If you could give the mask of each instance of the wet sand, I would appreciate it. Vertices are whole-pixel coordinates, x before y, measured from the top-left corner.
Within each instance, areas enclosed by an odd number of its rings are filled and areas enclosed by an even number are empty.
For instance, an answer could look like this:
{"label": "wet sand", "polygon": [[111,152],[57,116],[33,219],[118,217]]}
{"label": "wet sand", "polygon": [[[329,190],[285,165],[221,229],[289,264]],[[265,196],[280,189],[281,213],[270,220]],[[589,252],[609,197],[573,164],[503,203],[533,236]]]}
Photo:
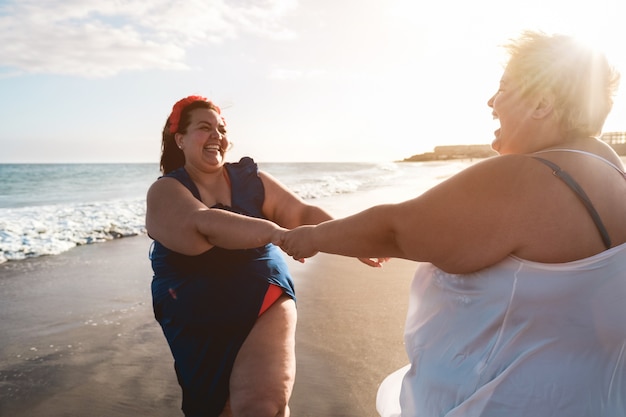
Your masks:
{"label": "wet sand", "polygon": [[[150,291],[151,271],[147,256],[150,242],[144,235],[100,244],[79,247],[60,255],[0,264],[0,416],[23,417],[62,417],[70,416],[111,417],[136,415],[158,417],[182,416],[180,409],[181,396],[168,346],[152,314]],[[385,376],[406,363],[402,335],[409,285],[415,263],[394,259],[382,269],[370,268],[353,259],[321,254],[302,264],[289,260],[295,281],[298,299],[297,362],[298,370],[291,407],[293,417],[377,417],[375,406],[376,389]]]}

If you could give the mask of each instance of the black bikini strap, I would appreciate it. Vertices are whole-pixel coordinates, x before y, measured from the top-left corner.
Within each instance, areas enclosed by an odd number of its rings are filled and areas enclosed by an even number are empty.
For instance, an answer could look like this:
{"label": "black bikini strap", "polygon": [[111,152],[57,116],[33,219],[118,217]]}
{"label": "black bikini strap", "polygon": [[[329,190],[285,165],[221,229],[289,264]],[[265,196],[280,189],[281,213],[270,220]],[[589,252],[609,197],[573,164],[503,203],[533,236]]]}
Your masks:
{"label": "black bikini strap", "polygon": [[545,159],[537,157],[532,157],[535,159],[543,163],[552,169],[554,175],[563,181],[574,191],[585,206],[588,212],[592,218],[602,238],[603,243],[607,249],[611,247],[611,240],[605,227],[598,213],[592,204],[588,196],[580,186],[567,172],[562,170],[557,164]]}

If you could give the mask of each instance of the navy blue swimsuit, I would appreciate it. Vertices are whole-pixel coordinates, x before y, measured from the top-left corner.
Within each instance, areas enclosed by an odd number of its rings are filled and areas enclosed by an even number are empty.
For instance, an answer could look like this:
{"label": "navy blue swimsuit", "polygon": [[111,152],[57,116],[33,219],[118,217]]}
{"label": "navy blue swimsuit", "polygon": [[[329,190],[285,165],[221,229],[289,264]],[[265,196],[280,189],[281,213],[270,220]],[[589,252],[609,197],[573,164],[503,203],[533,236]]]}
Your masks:
{"label": "navy blue swimsuit", "polygon": [[[187,256],[168,249],[156,240],[150,256],[154,273],[152,284],[153,306],[156,319],[161,325],[174,357],[176,373],[183,392],[183,411],[186,416],[219,416],[229,395],[229,383],[232,367],[238,351],[255,323],[266,292],[271,283],[280,286],[288,296],[295,299],[293,283],[281,251],[272,244],[253,249],[241,250],[227,250],[216,246],[201,255]],[[237,163],[225,165],[231,184],[231,207],[215,207],[258,218],[263,218],[264,187],[259,177],[257,164],[250,158],[244,157]],[[200,196],[197,188],[183,167],[164,176],[177,179],[200,201]]]}

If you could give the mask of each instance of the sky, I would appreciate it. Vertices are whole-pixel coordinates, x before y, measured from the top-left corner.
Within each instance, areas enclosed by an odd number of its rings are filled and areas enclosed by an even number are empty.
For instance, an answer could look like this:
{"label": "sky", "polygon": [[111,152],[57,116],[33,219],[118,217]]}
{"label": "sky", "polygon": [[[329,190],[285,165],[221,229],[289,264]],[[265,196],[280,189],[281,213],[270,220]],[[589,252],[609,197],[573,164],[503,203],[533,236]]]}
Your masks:
{"label": "sky", "polygon": [[[222,107],[234,147],[227,158],[233,161],[246,154],[261,162],[348,161],[392,161],[433,150],[436,145],[489,144],[497,127],[486,104],[497,88],[505,60],[501,45],[527,28],[573,34],[603,46],[620,70],[626,72],[626,54],[617,47],[626,37],[625,0],[365,0],[141,0],[0,0],[0,163],[109,162],[159,162],[161,132],[173,104],[184,96],[200,94]],[[604,131],[626,131],[626,106],[619,95]]]}

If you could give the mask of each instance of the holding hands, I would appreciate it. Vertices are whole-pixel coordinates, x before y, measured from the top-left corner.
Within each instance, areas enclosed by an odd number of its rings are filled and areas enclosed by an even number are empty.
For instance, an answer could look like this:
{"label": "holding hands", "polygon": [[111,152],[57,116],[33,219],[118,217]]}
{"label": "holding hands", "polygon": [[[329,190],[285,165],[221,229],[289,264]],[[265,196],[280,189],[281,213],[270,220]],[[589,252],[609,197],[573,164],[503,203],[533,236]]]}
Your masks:
{"label": "holding hands", "polygon": [[[280,247],[286,253],[294,259],[304,264],[305,258],[309,258],[317,254],[320,250],[316,242],[315,238],[317,230],[317,226],[311,225],[303,225],[290,230],[283,229],[274,235],[275,238],[272,243]],[[357,258],[363,263],[369,266],[378,268],[390,258]]]}
{"label": "holding hands", "polygon": [[320,251],[314,246],[313,235],[315,230],[315,226],[305,225],[283,232],[278,242],[273,242],[290,256],[299,261],[304,263],[304,258],[308,258],[313,256]]}

